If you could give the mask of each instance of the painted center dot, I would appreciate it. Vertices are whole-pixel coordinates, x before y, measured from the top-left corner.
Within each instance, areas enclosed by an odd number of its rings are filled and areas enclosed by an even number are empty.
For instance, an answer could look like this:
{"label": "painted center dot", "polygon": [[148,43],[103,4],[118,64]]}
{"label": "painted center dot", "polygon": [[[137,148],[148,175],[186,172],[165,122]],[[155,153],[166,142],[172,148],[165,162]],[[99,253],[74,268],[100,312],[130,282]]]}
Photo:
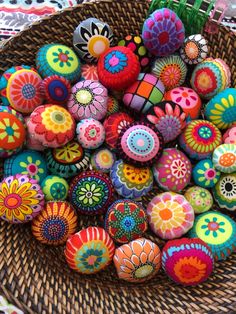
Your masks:
{"label": "painted center dot", "polygon": [[60,97],[63,96],[63,91],[60,87],[56,87],[55,90],[55,92],[56,96]]}
{"label": "painted center dot", "polygon": [[80,90],[76,93],[76,98],[78,102],[84,105],[88,105],[92,100],[92,95],[88,90],[82,89]]}
{"label": "painted center dot", "polygon": [[13,193],[9,195],[5,198],[4,202],[5,206],[11,209],[14,209],[18,207],[22,204],[22,200],[20,196],[14,193]]}
{"label": "painted center dot", "polygon": [[161,218],[161,219],[166,220],[168,220],[172,218],[172,211],[167,208],[166,208],[162,210],[161,210],[159,214]]}
{"label": "painted center dot", "polygon": [[214,231],[218,230],[219,228],[219,224],[215,222],[212,222],[208,223],[208,229]]}
{"label": "painted center dot", "polygon": [[138,139],[137,141],[137,145],[141,147],[142,147],[146,144],[145,143],[143,139]]}
{"label": "painted center dot", "polygon": [[161,32],[163,33],[159,34],[158,38],[161,45],[162,44],[163,45],[169,42],[169,36],[168,32]]}
{"label": "painted center dot", "polygon": [[112,56],[112,57],[109,61],[109,65],[113,67],[118,65],[119,63],[119,58],[115,57],[117,56]]}
{"label": "painted center dot", "polygon": [[61,53],[59,55],[59,60],[63,62],[67,62],[68,61],[68,57],[67,54]]}
{"label": "painted center dot", "polygon": [[99,40],[95,42],[93,48],[95,53],[99,55],[103,53],[105,51],[106,47],[105,42],[101,40]]}

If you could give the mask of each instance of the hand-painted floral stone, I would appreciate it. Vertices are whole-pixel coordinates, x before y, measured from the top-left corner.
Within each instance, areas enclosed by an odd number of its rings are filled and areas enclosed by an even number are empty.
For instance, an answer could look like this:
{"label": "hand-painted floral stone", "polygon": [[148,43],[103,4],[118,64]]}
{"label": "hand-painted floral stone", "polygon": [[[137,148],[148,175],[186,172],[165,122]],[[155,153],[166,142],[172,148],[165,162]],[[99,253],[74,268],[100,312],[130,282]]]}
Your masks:
{"label": "hand-painted floral stone", "polygon": [[147,219],[146,212],[141,203],[136,202],[128,199],[121,199],[123,200],[118,200],[113,203],[108,210],[106,214],[105,221],[105,229],[114,240],[119,243],[127,243],[137,238],[140,238],[148,228],[148,224]]}
{"label": "hand-painted floral stone", "polygon": [[207,59],[202,62],[196,65],[195,69],[193,70],[190,82],[192,87],[202,99],[210,99],[217,94],[228,87],[229,80],[226,69],[224,69],[222,64],[215,59]]}
{"label": "hand-painted floral stone", "polygon": [[10,156],[20,151],[25,143],[26,135],[25,124],[22,115],[9,107],[5,106],[0,106],[0,157],[5,158]]}
{"label": "hand-painted floral stone", "polygon": [[150,168],[147,167],[143,168],[138,168],[134,166],[125,163],[121,160],[117,160],[113,165],[111,169],[110,175],[112,183],[117,193],[125,198],[135,199],[141,197],[145,195],[152,190],[153,186],[153,174]]}
{"label": "hand-painted floral stone", "polygon": [[9,104],[13,108],[18,112],[27,114],[32,112],[36,107],[42,105],[43,101],[43,93],[41,92],[41,88],[42,80],[40,76],[35,71],[26,69],[22,69],[17,71],[11,75],[6,88],[6,93]]}
{"label": "hand-painted floral stone", "polygon": [[64,106],[67,102],[69,98],[71,89],[71,85],[69,81],[65,78],[62,76],[57,75],[54,75],[47,77],[43,80],[41,88],[43,93],[44,93],[45,99],[47,103],[60,105]]}
{"label": "hand-painted floral stone", "polygon": [[198,185],[204,188],[213,188],[220,178],[221,173],[215,167],[211,159],[204,159],[200,161],[193,167],[192,176],[194,181],[196,185]]}
{"label": "hand-painted floral stone", "polygon": [[97,70],[97,65],[91,64],[82,64],[81,69],[81,78],[85,80],[99,81],[97,80],[99,80]]}
{"label": "hand-painted floral stone", "polygon": [[153,167],[153,171],[154,177],[158,185],[164,190],[177,192],[182,190],[190,183],[191,177],[191,172],[192,168],[191,163],[185,154],[175,148],[169,148],[165,149],[164,148],[161,158],[155,163]]}
{"label": "hand-painted floral stone", "polygon": [[210,157],[216,147],[218,147],[222,142],[222,136],[220,130],[212,123],[208,121],[202,120],[194,120],[189,122],[183,132],[179,138],[179,143],[181,147],[189,156],[191,158],[199,160],[204,159]]}
{"label": "hand-painted floral stone", "polygon": [[113,259],[116,269],[119,278],[129,282],[143,282],[148,280],[155,276],[158,272],[160,268],[161,264],[161,252],[158,246],[153,242],[147,239],[143,238],[138,239],[134,240],[127,244],[123,244],[123,245],[116,249]]}
{"label": "hand-painted floral stone", "polygon": [[105,173],[109,173],[111,168],[116,160],[116,156],[113,152],[106,148],[102,148],[96,151],[95,151],[91,157],[91,165],[94,170],[101,171]]}
{"label": "hand-painted floral stone", "polygon": [[205,108],[205,112],[204,112],[206,119],[210,121],[216,125],[219,129],[226,129],[230,127],[235,123],[236,119],[236,88],[227,88],[219,93],[211,99],[208,103]]}
{"label": "hand-painted floral stone", "polygon": [[107,265],[111,263],[115,250],[115,246],[112,240],[108,234],[103,228],[97,227],[89,227],[84,229],[73,235],[67,240],[65,252],[65,256],[69,267],[80,273],[87,274],[92,274],[104,269]]}
{"label": "hand-painted floral stone", "polygon": [[185,35],[185,31],[184,26],[182,22],[176,14],[176,13],[171,10],[167,8],[163,8],[155,11],[146,19],[143,26],[142,35],[143,40],[146,47],[152,54],[159,57],[169,55],[173,53],[178,50],[184,41]]}
{"label": "hand-painted floral stone", "polygon": [[159,159],[163,149],[163,138],[161,134],[156,127],[148,123],[144,122],[133,122],[121,131],[118,142],[118,153],[123,160],[134,165],[143,167],[152,165],[156,161]]}
{"label": "hand-painted floral stone", "polygon": [[119,136],[123,128],[127,126],[134,121],[134,119],[126,113],[121,112],[117,112],[112,114],[108,117],[105,120],[103,124],[104,126],[106,136],[105,139],[106,144],[112,149],[116,149]]}
{"label": "hand-painted floral stone", "polygon": [[223,142],[226,144],[236,144],[236,126],[232,126],[232,127],[228,129],[225,133],[223,137]]}
{"label": "hand-painted floral stone", "polygon": [[127,35],[126,37],[118,42],[118,46],[124,46],[128,48],[135,53],[138,58],[140,65],[142,69],[143,70],[147,69],[150,64],[152,56],[145,46],[144,47],[144,43],[142,37],[137,35]]}
{"label": "hand-painted floral stone", "polygon": [[17,175],[4,178],[0,185],[0,218],[11,223],[16,224],[21,223],[25,223],[31,220],[38,215],[43,208],[44,204],[44,195],[39,185],[36,180],[30,178],[26,175],[17,174]]}
{"label": "hand-painted floral stone", "polygon": [[164,91],[165,93],[165,88],[161,80],[157,77],[151,74],[140,73],[137,80],[130,86],[125,90],[123,98],[123,103],[128,107],[138,112],[145,113],[149,109],[153,107],[153,105],[159,102],[163,99]]}
{"label": "hand-painted floral stone", "polygon": [[184,194],[184,196],[193,208],[195,213],[198,214],[205,212],[209,210],[210,210],[213,205],[213,199],[211,194],[208,190],[198,186],[194,186],[189,188],[188,188]]}
{"label": "hand-painted floral stone", "polygon": [[100,57],[98,61],[98,72],[99,80],[105,87],[109,89],[113,89],[119,91],[128,88],[131,84],[135,82],[139,74],[140,70],[140,65],[137,57],[129,48],[118,46],[109,49],[104,53]]}
{"label": "hand-painted floral stone", "polygon": [[4,165],[4,176],[10,176],[18,174],[24,174],[38,181],[38,183],[41,183],[47,175],[47,168],[46,161],[44,157],[41,153],[31,150],[25,150],[27,151],[20,152],[17,154],[5,160]]}
{"label": "hand-painted floral stone", "polygon": [[75,30],[73,36],[73,44],[75,49],[80,57],[87,62],[94,62],[98,60],[102,53],[106,52],[113,43],[114,37],[113,33],[109,25],[98,19],[94,18],[88,18],[80,23]]}
{"label": "hand-painted floral stone", "polygon": [[108,96],[107,89],[101,84],[97,81],[85,80],[77,83],[72,87],[70,97],[67,103],[68,110],[77,121],[88,118],[93,118],[97,120],[101,120],[105,117],[107,110],[107,106]]}
{"label": "hand-painted floral stone", "polygon": [[236,172],[236,144],[222,144],[217,147],[214,151],[212,156],[212,160],[214,165],[216,169],[224,173],[229,173]]}
{"label": "hand-painted floral stone", "polygon": [[48,175],[43,181],[41,185],[43,192],[45,196],[45,200],[47,201],[51,201],[55,200],[62,201],[66,199],[68,195],[69,186],[66,180],[65,179],[55,175]]}
{"label": "hand-painted floral stone", "polygon": [[182,87],[177,87],[165,93],[164,98],[165,100],[172,101],[178,105],[182,108],[186,115],[186,117],[190,117],[192,119],[196,119],[199,117],[202,104],[201,100],[198,94],[192,89],[188,87],[184,87],[180,86]]}
{"label": "hand-painted floral stone", "polygon": [[82,147],[89,149],[95,149],[102,145],[105,139],[105,130],[102,124],[98,121],[92,118],[88,118],[90,119],[84,119],[79,122],[76,129],[77,137],[78,142],[82,145]]}
{"label": "hand-painted floral stone", "polygon": [[62,76],[69,80],[72,83],[79,80],[81,72],[80,60],[75,53],[70,47],[60,44],[46,44],[39,49],[36,56],[36,63],[37,69],[40,75],[44,78],[53,75],[57,75]]}
{"label": "hand-painted floral stone", "polygon": [[214,264],[214,259],[210,247],[203,241],[199,239],[193,239],[181,238],[183,239],[172,240],[167,242],[163,249],[162,254],[162,267],[168,277],[177,283],[186,286],[192,286],[197,285],[207,280],[211,274],[213,270]]}
{"label": "hand-painted floral stone", "polygon": [[220,208],[222,208],[226,209],[230,211],[236,211],[236,173],[233,173],[229,174],[223,174],[213,189],[213,195],[215,200],[218,204]]}
{"label": "hand-painted floral stone", "polygon": [[67,178],[72,177],[85,170],[89,167],[90,159],[90,152],[82,147],[77,141],[74,140],[59,148],[49,149],[46,153],[47,162],[47,166],[50,172],[55,175],[59,175],[60,177]]}
{"label": "hand-painted floral stone", "polygon": [[208,44],[206,39],[200,34],[195,34],[197,35],[192,35],[188,37],[185,39],[183,44],[180,49],[180,57],[182,58],[184,62],[191,65],[193,64],[197,64],[203,61],[207,57],[208,53]]}
{"label": "hand-painted floral stone", "polygon": [[179,86],[183,84],[185,80],[187,72],[187,67],[180,57],[177,55],[172,55],[164,57],[160,58],[157,58],[154,62],[152,66],[151,73],[158,77],[164,85],[166,90],[169,90]]}
{"label": "hand-painted floral stone", "polygon": [[71,203],[76,209],[80,214],[89,215],[95,215],[105,213],[109,206],[113,200],[113,196],[114,190],[110,178],[105,174],[101,173],[97,171],[86,171],[76,176],[72,181],[70,185],[69,194],[69,198]]}
{"label": "hand-painted floral stone", "polygon": [[165,143],[171,142],[177,138],[185,127],[186,125],[186,115],[180,106],[171,101],[162,101],[155,105],[147,111],[145,115],[147,120],[153,124],[159,131],[162,135]]}
{"label": "hand-painted floral stone", "polygon": [[167,240],[181,237],[191,229],[193,225],[194,221],[194,211],[192,207],[185,197],[179,194],[171,192],[166,192],[156,195],[150,202],[147,207],[147,213],[150,227],[155,234],[161,238]]}
{"label": "hand-painted floral stone", "polygon": [[70,113],[64,108],[60,106],[56,105],[46,104],[48,105],[39,106],[31,113],[30,118],[27,124],[28,130],[36,140],[37,140],[47,147],[56,148],[62,146],[66,144],[74,138],[76,125],[74,120]]}
{"label": "hand-painted floral stone", "polygon": [[216,211],[208,211],[210,212],[203,213],[196,217],[193,227],[187,235],[191,238],[198,238],[202,240],[209,246],[216,261],[226,259],[230,254],[236,250],[236,225],[235,221],[228,216]]}
{"label": "hand-painted floral stone", "polygon": [[78,218],[76,213],[72,206],[66,201],[50,201],[52,202],[47,202],[43,210],[39,214],[32,222],[32,232],[34,237],[43,244],[52,245],[56,246],[65,243],[69,237],[75,233],[77,228],[77,222]]}

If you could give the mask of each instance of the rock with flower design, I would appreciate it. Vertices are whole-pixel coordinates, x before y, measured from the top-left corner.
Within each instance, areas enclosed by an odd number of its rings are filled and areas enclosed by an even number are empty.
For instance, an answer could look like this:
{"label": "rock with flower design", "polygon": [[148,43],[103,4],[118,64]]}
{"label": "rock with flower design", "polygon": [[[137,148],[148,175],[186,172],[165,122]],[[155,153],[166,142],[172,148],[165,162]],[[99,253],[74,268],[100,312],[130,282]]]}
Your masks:
{"label": "rock with flower design", "polygon": [[187,235],[191,238],[198,238],[202,240],[209,246],[216,261],[225,259],[232,253],[236,250],[236,225],[235,221],[228,216],[216,211],[210,211],[205,213],[200,214],[195,220],[193,227]]}
{"label": "rock with flower design", "polygon": [[47,166],[49,170],[52,174],[57,175],[64,178],[68,178],[72,177],[85,170],[89,167],[90,159],[90,152],[82,147],[80,143],[74,140],[61,147],[47,150],[46,155],[47,162]]}
{"label": "rock with flower design", "polygon": [[72,83],[79,80],[81,73],[81,67],[79,59],[73,50],[69,47],[65,45],[53,43],[51,44],[47,44],[41,47],[38,51],[36,55],[36,63],[37,69],[40,75],[44,78],[53,75],[57,75],[62,76],[69,80]]}
{"label": "rock with flower design", "polygon": [[26,134],[25,123],[22,115],[9,107],[5,106],[0,106],[0,158],[6,158],[20,151],[25,143],[26,138]]}
{"label": "rock with flower design", "polygon": [[116,46],[109,49],[101,55],[98,61],[98,74],[99,80],[106,88],[121,91],[127,88],[135,82],[140,72],[140,64],[136,55],[128,48],[120,46]]}
{"label": "rock with flower design", "polygon": [[183,132],[179,138],[179,143],[181,147],[188,155],[191,158],[199,160],[211,157],[211,155],[217,146],[218,147],[222,142],[222,136],[220,130],[212,123],[208,121],[204,120],[194,120],[189,122]]}
{"label": "rock with flower design", "polygon": [[127,126],[135,120],[132,117],[126,113],[120,112],[116,112],[118,113],[113,113],[108,117],[105,120],[103,124],[104,126],[106,136],[105,139],[106,144],[112,149],[116,149],[119,136],[123,128]]}
{"label": "rock with flower design", "polygon": [[93,118],[97,120],[101,120],[105,117],[107,110],[108,93],[106,88],[102,84],[97,81],[88,80],[84,80],[77,83],[72,87],[70,96],[67,105],[69,111],[75,119],[77,121],[88,118]]}
{"label": "rock with flower design", "polygon": [[66,199],[68,195],[69,186],[66,180],[65,179],[58,176],[52,175],[48,175],[43,181],[41,185],[45,198],[46,202],[47,201],[57,200],[62,201]]}
{"label": "rock with flower design", "polygon": [[165,149],[164,148],[161,158],[155,163],[153,167],[153,171],[154,177],[158,185],[164,190],[177,192],[182,190],[190,183],[191,177],[191,172],[192,168],[191,163],[187,157],[184,153],[175,148],[169,148]]}
{"label": "rock with flower design", "polygon": [[140,168],[124,163],[123,160],[117,160],[113,165],[110,172],[110,177],[113,185],[115,189],[118,194],[125,198],[134,199],[139,198],[145,195],[152,190],[153,186],[153,174],[151,169],[147,167]]}
{"label": "rock with flower design", "polygon": [[219,181],[221,173],[215,167],[211,159],[204,159],[200,161],[193,167],[192,176],[195,184],[204,188],[210,188],[214,187],[217,182]]}
{"label": "rock with flower design", "polygon": [[5,160],[4,165],[4,176],[10,176],[18,174],[25,174],[41,183],[47,175],[47,168],[46,161],[44,157],[41,153],[31,150],[27,150],[19,153]]}
{"label": "rock with flower design", "polygon": [[44,99],[43,94],[41,90],[42,79],[38,73],[33,70],[27,69],[23,69],[17,71],[11,75],[6,88],[6,96],[8,100],[10,106],[18,112],[22,113],[27,114],[31,113],[36,107],[42,105]]}
{"label": "rock with flower design", "polygon": [[41,87],[42,93],[44,94],[46,102],[51,104],[55,104],[65,106],[69,98],[71,90],[71,85],[70,83],[65,77],[57,75],[51,75],[53,76],[45,77],[43,81]]}
{"label": "rock with flower design", "polygon": [[40,213],[43,208],[44,204],[44,195],[38,182],[26,175],[17,174],[17,175],[4,178],[0,185],[0,218],[13,224],[25,223],[30,221]]}
{"label": "rock with flower design", "polygon": [[163,83],[167,91],[182,85],[184,82],[186,77],[187,71],[187,67],[180,57],[181,56],[175,55],[169,55],[171,56],[166,56],[161,58],[157,58],[154,62],[152,66],[151,73],[158,77]]}
{"label": "rock with flower design", "polygon": [[155,105],[150,109],[146,113],[146,119],[153,124],[154,124],[159,131],[162,135],[165,143],[171,142],[177,138],[185,127],[186,125],[186,115],[180,106],[171,101],[162,101]]}
{"label": "rock with flower design", "polygon": [[39,241],[44,244],[57,246],[65,243],[69,237],[75,233],[77,228],[77,224],[78,218],[76,213],[74,209],[68,202],[64,201],[51,201],[47,202],[45,206],[36,218],[33,219],[31,227],[33,236]]}
{"label": "rock with flower design", "polygon": [[132,123],[126,127],[122,129],[121,133],[120,133],[117,145],[117,152],[122,159],[128,163],[133,164],[139,167],[151,166],[153,164],[159,159],[162,153],[164,143],[163,138],[161,134],[155,126],[149,123],[140,121],[141,122],[137,121]]}
{"label": "rock with flower design", "polygon": [[217,147],[214,151],[212,156],[212,160],[214,165],[216,169],[224,173],[229,173],[236,172],[236,144],[222,144]]}
{"label": "rock with flower design", "polygon": [[157,77],[151,74],[145,73],[140,73],[137,80],[130,86],[125,90],[123,98],[123,103],[129,108],[134,110],[138,112],[144,113],[151,108],[157,103],[161,101],[165,92],[165,88],[161,80]]}
{"label": "rock with flower design", "polygon": [[226,89],[222,91],[212,98],[207,104],[204,112],[206,119],[210,121],[216,125],[219,129],[226,129],[230,127],[235,123],[236,119],[236,88],[226,88]]}
{"label": "rock with flower design", "polygon": [[96,62],[101,55],[109,49],[109,47],[113,45],[114,37],[113,33],[109,25],[98,19],[94,18],[88,18],[80,23],[75,30],[73,36],[73,44],[75,49],[80,57],[87,62]]}
{"label": "rock with flower design", "polygon": [[102,123],[92,118],[88,118],[90,119],[84,119],[80,121],[77,125],[76,131],[77,135],[77,139],[78,141],[82,146],[83,147],[87,149],[95,149],[102,145],[105,139],[105,131],[104,127]]}
{"label": "rock with flower design", "polygon": [[216,59],[208,58],[202,62],[197,64],[192,74],[190,82],[192,87],[202,99],[210,99],[214,96],[228,87],[230,80],[230,72],[226,63],[220,59]]}
{"label": "rock with flower design", "polygon": [[127,244],[123,244],[123,245],[116,249],[113,259],[116,269],[119,278],[126,281],[135,283],[138,282],[143,282],[148,280],[154,277],[158,272],[160,268],[161,264],[161,252],[158,246],[153,242],[145,238],[141,238],[134,240]]}
{"label": "rock with flower design", "polygon": [[74,138],[76,125],[74,120],[70,113],[64,108],[60,106],[56,105],[47,104],[42,106],[37,107],[31,114],[29,119],[27,125],[28,130],[34,139],[38,141],[43,145],[47,147],[56,148],[62,146],[66,144]]}
{"label": "rock with flower design", "polygon": [[101,148],[93,153],[91,157],[90,163],[93,169],[99,171],[106,173],[109,173],[111,168],[116,160],[116,155],[112,151],[107,148]]}
{"label": "rock with flower design", "polygon": [[184,196],[193,208],[195,213],[198,214],[205,212],[209,210],[210,210],[213,205],[213,198],[211,194],[207,189],[197,186],[192,186],[185,191]]}
{"label": "rock with flower design", "polygon": [[158,236],[163,239],[167,240],[181,237],[183,235],[189,231],[192,227],[194,222],[194,211],[192,207],[185,197],[179,194],[171,192],[166,192],[156,195],[150,202],[147,207],[147,212],[149,224],[153,232]]}
{"label": "rock with flower design", "polygon": [[162,267],[165,272],[169,278],[179,284],[186,286],[194,286],[200,284],[208,279],[212,272],[214,267],[214,260],[213,255],[209,246],[205,242],[200,239],[191,239],[184,238],[168,241],[164,247],[162,253]]}
{"label": "rock with flower design", "polygon": [[199,117],[202,104],[201,100],[198,94],[192,89],[188,87],[185,87],[181,86],[170,90],[165,93],[164,98],[165,100],[172,101],[181,107],[186,115],[186,117],[190,117],[192,119],[196,119]]}
{"label": "rock with flower design", "polygon": [[65,256],[69,267],[78,272],[84,274],[93,274],[103,269],[109,265],[112,261],[115,251],[115,246],[111,238],[107,232],[103,228],[97,227],[88,227],[71,236],[67,241],[65,251]]}
{"label": "rock with flower design", "polygon": [[113,203],[109,208],[106,214],[105,221],[105,229],[114,240],[119,243],[127,243],[137,238],[140,238],[146,231],[148,227],[147,217],[146,212],[141,203],[136,202],[129,199],[121,199],[123,200],[118,200]]}
{"label": "rock with flower design", "polygon": [[236,126],[233,126],[230,128],[224,133],[223,138],[223,142],[226,144],[236,144]]}
{"label": "rock with flower design", "polygon": [[184,62],[191,65],[193,64],[197,64],[201,62],[205,59],[206,59],[208,52],[208,44],[206,39],[200,34],[194,34],[196,35],[187,36],[189,37],[185,38],[184,42],[180,49],[180,55]]}
{"label": "rock with flower design", "polygon": [[213,194],[215,201],[216,201],[220,208],[226,209],[230,211],[236,211],[236,172],[234,173],[226,174],[222,174],[219,180],[213,189]]}
{"label": "rock with flower design", "polygon": [[163,56],[169,55],[173,53],[178,50],[184,41],[185,36],[185,32],[184,25],[175,12],[167,8],[163,8],[155,11],[146,19],[143,26],[142,35],[143,40],[146,47],[152,54],[158,57]]}
{"label": "rock with flower design", "polygon": [[112,183],[108,175],[97,171],[85,171],[75,177],[72,181],[70,185],[69,192],[69,198],[71,203],[74,207],[80,214],[89,215],[96,215],[105,213],[111,203],[112,203],[114,195],[114,191]]}
{"label": "rock with flower design", "polygon": [[97,81],[99,80],[97,70],[97,65],[93,64],[82,64],[81,67],[81,80],[88,80]]}

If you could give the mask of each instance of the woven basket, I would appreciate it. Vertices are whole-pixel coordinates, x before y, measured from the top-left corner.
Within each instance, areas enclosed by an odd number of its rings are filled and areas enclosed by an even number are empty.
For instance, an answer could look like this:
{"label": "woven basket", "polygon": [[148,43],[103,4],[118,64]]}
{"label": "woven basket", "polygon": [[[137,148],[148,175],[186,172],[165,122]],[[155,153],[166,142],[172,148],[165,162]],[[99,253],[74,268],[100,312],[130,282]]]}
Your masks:
{"label": "woven basket", "polygon": [[[66,264],[63,252],[63,247],[47,247],[42,245],[33,238],[30,231],[30,226],[13,226],[1,221],[0,226],[0,294],[5,295],[9,302],[13,303],[25,313],[81,314],[98,313],[108,314],[117,313],[172,313],[235,313],[236,307],[236,254],[232,255],[228,260],[217,264],[213,275],[204,284],[191,288],[185,288],[172,283],[162,271],[150,282],[133,285],[118,280],[112,265],[102,272],[92,276],[80,275],[70,270]],[[36,23],[5,43],[0,53],[0,68],[1,72],[13,65],[20,64],[34,65],[36,51],[45,43],[58,42],[72,46],[72,35],[75,27],[84,19],[93,16],[105,21],[112,27],[116,36],[120,38],[130,33],[139,33],[144,20],[148,14],[149,4],[146,0],[126,0],[107,0],[96,3],[85,3],[48,17]],[[235,36],[227,28],[220,26],[217,34],[203,33],[209,41],[211,56],[223,58],[232,70],[232,85],[236,86]],[[80,228],[90,225],[97,225],[103,219],[80,218]],[[160,245],[163,244],[150,234],[145,235]]]}

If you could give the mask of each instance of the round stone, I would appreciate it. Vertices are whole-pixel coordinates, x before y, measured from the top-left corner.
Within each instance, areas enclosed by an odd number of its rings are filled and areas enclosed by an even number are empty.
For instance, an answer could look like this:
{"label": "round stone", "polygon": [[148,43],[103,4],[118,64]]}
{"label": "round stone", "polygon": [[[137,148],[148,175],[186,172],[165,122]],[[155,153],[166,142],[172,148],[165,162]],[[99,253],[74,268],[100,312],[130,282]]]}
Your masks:
{"label": "round stone", "polygon": [[194,186],[189,188],[188,188],[184,194],[184,196],[193,208],[195,213],[198,214],[205,212],[209,210],[210,210],[213,205],[213,199],[211,194],[208,190],[198,186]]}
{"label": "round stone", "polygon": [[212,158],[213,163],[216,169],[224,173],[229,173],[236,172],[236,144],[223,144],[219,146],[214,150]]}
{"label": "round stone", "polygon": [[116,156],[113,152],[106,148],[101,148],[93,153],[91,157],[91,165],[94,170],[100,171],[105,173],[109,173],[111,168],[116,160]]}
{"label": "round stone", "polygon": [[211,159],[204,159],[200,161],[193,167],[192,176],[195,184],[204,188],[210,188],[214,187],[217,182],[219,181],[221,173],[215,167]]}
{"label": "round stone", "polygon": [[51,201],[55,200],[62,201],[66,199],[68,195],[69,186],[66,180],[65,179],[58,176],[52,175],[48,175],[43,181],[41,185],[43,192],[45,196],[45,200],[47,201]]}
{"label": "round stone", "polygon": [[47,77],[43,80],[41,88],[47,102],[51,104],[53,104],[65,106],[69,98],[69,97],[71,90],[71,85],[69,81],[65,78],[61,76],[57,75],[54,75]]}
{"label": "round stone", "polygon": [[180,49],[180,55],[184,62],[191,65],[193,64],[197,64],[203,61],[207,57],[208,53],[208,43],[206,39],[200,34],[195,34],[197,35],[193,35],[189,36],[185,39],[183,44]]}

